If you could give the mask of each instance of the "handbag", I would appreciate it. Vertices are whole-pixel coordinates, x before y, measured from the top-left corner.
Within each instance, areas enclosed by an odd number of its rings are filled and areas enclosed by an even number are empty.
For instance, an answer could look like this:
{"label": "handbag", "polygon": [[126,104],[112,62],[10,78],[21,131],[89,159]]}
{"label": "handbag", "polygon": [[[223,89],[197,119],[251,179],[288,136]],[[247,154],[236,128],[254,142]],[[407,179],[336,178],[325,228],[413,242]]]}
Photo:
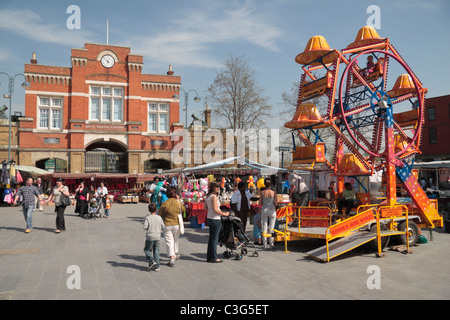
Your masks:
{"label": "handbag", "polygon": [[72,201],[71,201],[70,197],[68,197],[61,193],[61,201],[64,206],[70,206],[72,205]]}
{"label": "handbag", "polygon": [[72,202],[70,198],[66,196],[62,195],[61,194],[62,200],[62,202],[64,206],[71,206],[72,204]]}
{"label": "handbag", "polygon": [[180,202],[178,201],[180,209],[180,213],[178,215],[178,221],[180,233],[182,236],[184,233],[184,224],[182,215],[181,206]]}

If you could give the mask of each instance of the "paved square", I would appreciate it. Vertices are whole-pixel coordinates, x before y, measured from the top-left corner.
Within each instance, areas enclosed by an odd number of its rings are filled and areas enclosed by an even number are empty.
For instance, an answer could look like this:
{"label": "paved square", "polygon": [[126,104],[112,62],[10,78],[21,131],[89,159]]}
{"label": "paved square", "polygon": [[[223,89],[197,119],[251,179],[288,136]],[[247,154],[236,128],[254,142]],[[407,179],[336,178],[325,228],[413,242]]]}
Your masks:
{"label": "paved square", "polygon": [[[66,209],[66,221],[67,231],[55,235],[55,215],[53,207],[45,207],[44,212],[33,212],[33,230],[25,235],[25,221],[20,207],[0,207],[0,299],[25,300],[41,299],[73,300],[84,299],[104,300],[123,299],[198,300],[333,299],[449,299],[450,234],[437,229],[433,231],[434,241],[414,247],[414,253],[406,255],[401,253],[387,250],[385,258],[376,258],[374,254],[361,249],[344,255],[328,263],[313,261],[304,254],[308,251],[323,244],[318,240],[308,240],[289,243],[290,253],[284,253],[284,244],[277,244],[275,250],[259,252],[259,257],[245,256],[241,261],[227,260],[220,264],[206,263],[208,229],[194,229],[186,222],[185,232],[180,241],[181,257],[174,268],[165,265],[168,261],[164,241],[161,242],[161,267],[159,272],[149,272],[143,251],[145,236],[143,225],[147,205],[143,203],[135,204],[122,204],[114,203],[109,219],[86,220],[74,215],[74,206]],[[80,289],[73,288],[75,271],[73,265],[80,273]],[[371,289],[378,274],[380,288]],[[430,234],[428,230],[423,230],[423,235],[428,238]],[[218,246],[220,256],[225,249]]]}

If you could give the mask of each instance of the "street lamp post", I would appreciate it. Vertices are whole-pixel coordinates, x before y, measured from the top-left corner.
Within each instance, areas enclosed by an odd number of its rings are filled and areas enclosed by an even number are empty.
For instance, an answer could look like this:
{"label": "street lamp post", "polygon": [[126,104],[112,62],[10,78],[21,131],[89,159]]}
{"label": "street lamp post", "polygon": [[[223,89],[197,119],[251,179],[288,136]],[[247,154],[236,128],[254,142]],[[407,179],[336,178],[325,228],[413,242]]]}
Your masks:
{"label": "street lamp post", "polygon": [[6,73],[4,72],[0,72],[0,74],[5,74],[8,78],[8,93],[10,94],[4,94],[4,98],[8,98],[9,100],[9,134],[8,155],[8,162],[10,165],[10,173],[11,171],[11,126],[12,118],[11,114],[12,110],[12,97],[14,90],[14,81],[17,76],[23,76],[25,80],[22,84],[22,86],[25,90],[31,86],[29,82],[26,81],[26,78],[24,74],[17,74],[14,76],[10,76]]}
{"label": "street lamp post", "polygon": [[[184,94],[184,98],[185,106],[184,110],[185,110],[185,122],[186,129],[188,126],[187,122],[187,118],[189,99],[189,93],[191,92],[195,92],[196,96],[193,100],[196,102],[200,102],[201,100],[196,90],[190,90],[186,92],[186,91],[180,88],[180,92],[181,94],[181,90]],[[180,97],[178,94],[174,94],[172,98],[176,99],[180,99]]]}
{"label": "street lamp post", "polygon": [[[200,102],[201,100],[196,90],[193,90],[193,89],[186,92],[186,91],[180,88],[180,93],[183,92],[184,94],[184,98],[185,106],[184,111],[185,109],[185,142],[187,145],[187,140],[188,130],[187,131],[188,125],[187,118],[189,99],[189,93],[191,92],[195,92],[196,95],[193,100],[195,101],[193,102]],[[174,94],[172,98],[175,99],[180,99],[180,97],[178,94]],[[187,152],[185,152],[185,167],[187,167]],[[188,146],[186,145],[185,145],[186,148]]]}

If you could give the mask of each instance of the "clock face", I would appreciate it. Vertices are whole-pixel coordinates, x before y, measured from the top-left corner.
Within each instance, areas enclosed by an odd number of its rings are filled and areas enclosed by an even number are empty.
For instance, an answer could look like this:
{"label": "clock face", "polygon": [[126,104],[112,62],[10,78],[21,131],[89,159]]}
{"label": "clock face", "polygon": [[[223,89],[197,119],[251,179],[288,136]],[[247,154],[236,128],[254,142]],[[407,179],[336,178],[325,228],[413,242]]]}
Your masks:
{"label": "clock face", "polygon": [[114,58],[110,55],[106,54],[108,55],[104,55],[101,59],[101,64],[106,68],[110,68],[114,66],[115,62]]}

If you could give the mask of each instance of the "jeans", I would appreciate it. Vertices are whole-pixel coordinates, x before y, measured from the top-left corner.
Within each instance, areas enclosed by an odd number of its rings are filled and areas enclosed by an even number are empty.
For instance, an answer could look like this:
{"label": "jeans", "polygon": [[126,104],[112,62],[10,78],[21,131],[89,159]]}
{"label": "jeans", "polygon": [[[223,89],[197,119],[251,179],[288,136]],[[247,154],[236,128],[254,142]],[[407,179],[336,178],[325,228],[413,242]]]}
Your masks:
{"label": "jeans", "polygon": [[[272,234],[275,225],[276,217],[276,211],[270,212],[270,210],[263,210],[261,214],[261,219],[262,223],[263,233],[267,233]],[[267,237],[263,236],[262,237],[262,241],[265,247],[267,244]],[[274,241],[274,237],[270,237],[269,240],[269,245],[273,245]]]}
{"label": "jeans", "polygon": [[27,229],[32,229],[32,214],[35,207],[34,205],[28,205],[30,206],[23,205],[22,207],[25,220],[27,225]]}
{"label": "jeans", "polygon": [[146,240],[145,243],[144,252],[146,256],[146,260],[150,262],[150,264],[154,262],[156,263],[156,267],[159,267],[160,263],[159,254],[160,256],[160,240]]}
{"label": "jeans", "polygon": [[221,220],[219,219],[207,219],[207,223],[209,228],[209,237],[207,251],[207,260],[208,262],[216,260],[218,260],[217,254],[217,250],[216,252],[219,236],[221,228]]}

